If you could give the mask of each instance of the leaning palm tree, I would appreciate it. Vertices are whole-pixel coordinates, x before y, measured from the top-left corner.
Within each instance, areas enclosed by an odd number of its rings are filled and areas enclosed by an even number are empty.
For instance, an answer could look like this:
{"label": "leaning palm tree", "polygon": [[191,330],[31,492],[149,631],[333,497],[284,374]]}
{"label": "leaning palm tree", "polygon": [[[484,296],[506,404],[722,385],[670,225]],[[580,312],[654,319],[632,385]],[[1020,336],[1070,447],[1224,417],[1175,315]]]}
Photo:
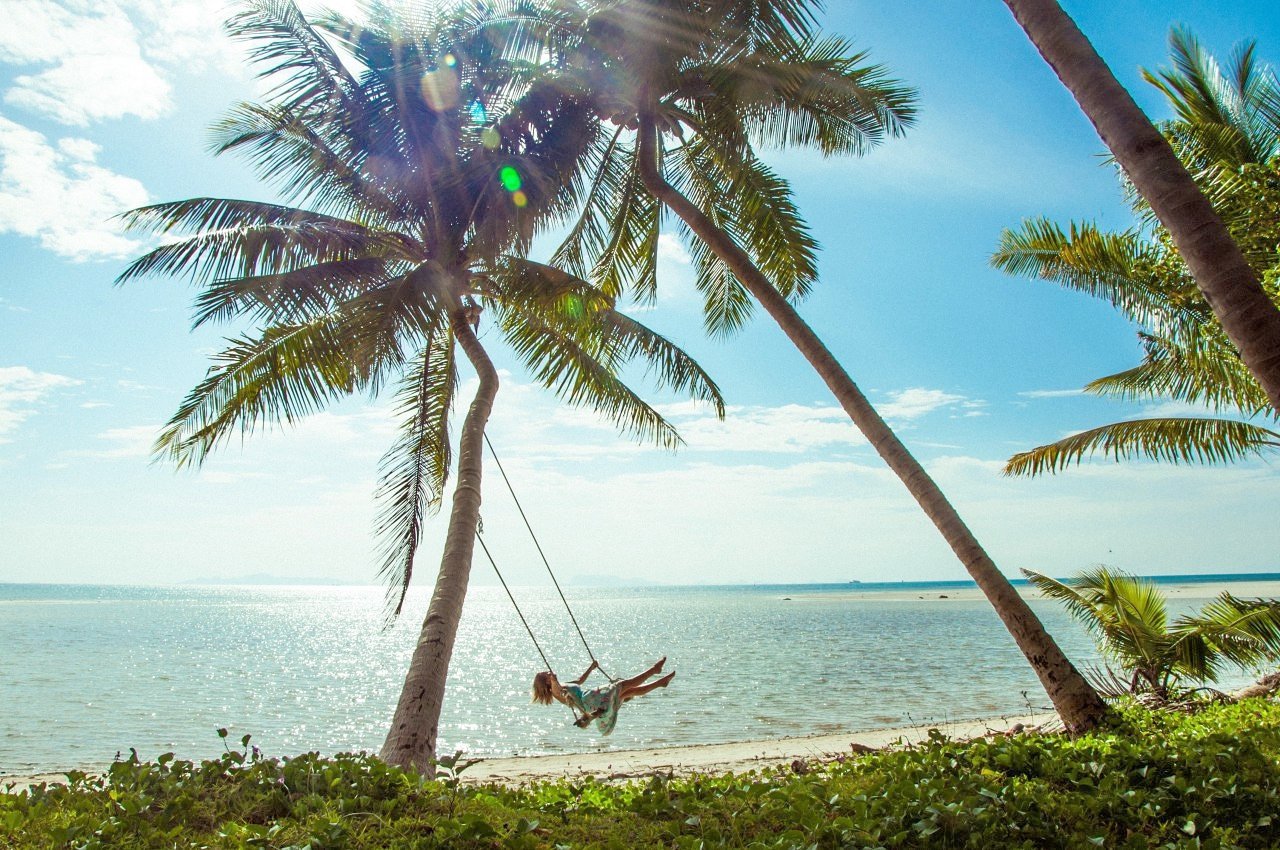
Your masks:
{"label": "leaning palm tree", "polygon": [[737,0],[624,0],[592,3],[555,2],[521,19],[524,59],[543,63],[572,97],[590,103],[609,130],[590,153],[592,178],[584,194],[583,207],[555,261],[611,292],[626,288],[650,299],[656,288],[656,252],[664,210],[674,213],[694,261],[709,333],[724,336],[745,325],[758,302],[810,362],[851,418],[925,511],[990,601],[1031,664],[1069,729],[1084,731],[1099,721],[1106,707],[992,561],[920,463],[916,461],[794,307],[816,280],[816,245],[792,201],[789,185],[756,157],[755,144],[808,146],[828,155],[861,153],[908,126],[914,118],[914,93],[840,39],[821,35],[814,23],[815,4],[803,0],[766,4]]}
{"label": "leaning palm tree", "polygon": [[1243,670],[1280,659],[1280,600],[1240,599],[1226,592],[1194,614],[1185,614],[1170,622],[1166,601],[1155,582],[1100,567],[1064,582],[1030,571],[1023,571],[1032,584],[1049,598],[1064,604],[1069,612],[1091,632],[1104,656],[1124,673],[1129,694],[1151,693],[1158,699],[1165,700],[1181,678],[1215,682],[1225,666],[1232,665]]}
{"label": "leaning palm tree", "polygon": [[232,340],[160,435],[156,452],[180,464],[198,464],[221,442],[270,422],[291,422],[335,399],[395,384],[401,434],[382,462],[376,528],[391,617],[401,612],[425,518],[440,507],[453,459],[450,423],[462,355],[478,375],[478,389],[462,424],[452,509],[435,589],[382,755],[390,762],[431,772],[448,666],[462,609],[479,517],[483,434],[498,387],[497,371],[476,332],[483,311],[494,317],[492,327],[539,382],[570,403],[600,410],[628,434],[671,448],[680,440],[670,424],[619,379],[619,371],[636,360],[647,365],[658,384],[724,409],[716,385],[680,348],[616,310],[614,296],[570,274],[523,258],[531,238],[572,204],[575,170],[598,133],[592,116],[570,98],[505,63],[478,25],[488,12],[482,2],[454,8],[447,14],[371,7],[359,24],[336,15],[310,23],[290,0],[254,0],[228,24],[233,35],[248,42],[272,89],[266,103],[242,104],[217,126],[215,151],[245,153],[264,179],[278,186],[290,205],[208,198],[153,205],[126,214],[130,226],[162,233],[188,233],[138,258],[120,276],[121,282],[146,274],[186,275],[206,285],[197,298],[196,323],[245,318],[260,326],[256,334]]}
{"label": "leaning palm tree", "polygon": [[[1280,449],[1276,409],[1244,364],[1195,284],[1171,239],[1140,195],[1129,194],[1141,225],[1118,233],[1104,232],[1093,223],[1072,223],[1067,229],[1042,219],[1025,222],[1018,230],[1005,232],[991,262],[1008,273],[1039,278],[1106,300],[1139,326],[1144,361],[1137,367],[1089,383],[1085,392],[1130,400],[1170,399],[1205,406],[1212,415],[1144,417],[1098,426],[1013,456],[1005,470],[1010,475],[1058,471],[1095,453],[1118,460],[1140,457],[1169,462],[1227,463]],[[1170,38],[1173,67],[1143,75],[1167,96],[1177,117],[1159,126],[1207,196],[1213,200],[1252,265],[1264,279],[1269,296],[1280,304],[1277,274],[1280,269],[1280,225],[1274,213],[1280,206],[1280,170],[1275,166],[1280,149],[1280,80],[1256,59],[1256,46],[1250,42],[1237,49],[1224,69],[1187,30],[1175,29]]]}
{"label": "leaning palm tree", "polygon": [[1049,65],[1072,94],[1130,180],[1166,228],[1195,281],[1247,368],[1258,380],[1274,409],[1280,409],[1280,309],[1266,294],[1257,275],[1213,207],[1159,131],[1135,103],[1082,32],[1055,0],[1004,0],[1014,16]]}

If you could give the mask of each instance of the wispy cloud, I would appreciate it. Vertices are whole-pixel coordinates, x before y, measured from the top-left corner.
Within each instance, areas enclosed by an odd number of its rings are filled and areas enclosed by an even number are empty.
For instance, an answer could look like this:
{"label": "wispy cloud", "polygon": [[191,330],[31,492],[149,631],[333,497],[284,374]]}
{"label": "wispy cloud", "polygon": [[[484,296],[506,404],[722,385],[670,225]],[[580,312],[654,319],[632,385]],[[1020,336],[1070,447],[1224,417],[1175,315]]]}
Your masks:
{"label": "wispy cloud", "polygon": [[1072,397],[1084,395],[1083,389],[1068,389],[1046,390],[1035,390],[1023,391],[1016,394],[1021,397],[1036,399],[1055,398]]}
{"label": "wispy cloud", "polygon": [[198,71],[239,58],[220,31],[227,7],[198,0],[97,0],[93,2],[56,2],[52,0],[8,0],[4,8],[6,24],[0,31],[0,61],[24,69],[4,93],[5,102],[67,125],[86,126],[93,122],[130,116],[152,120],[171,108],[171,87],[168,77],[176,68]]}
{"label": "wispy cloud", "polygon": [[98,148],[85,139],[64,139],[54,145],[44,136],[0,115],[0,231],[38,239],[43,247],[71,260],[82,261],[100,258],[117,258],[136,252],[140,243],[125,237],[112,217],[123,210],[144,204],[149,196],[140,181],[109,171],[95,162]]}
{"label": "wispy cloud", "polygon": [[77,385],[81,382],[58,374],[38,372],[24,366],[0,367],[0,443],[12,442],[9,435],[16,431],[21,424],[35,412],[35,406],[43,399],[56,390]]}
{"label": "wispy cloud", "polygon": [[910,388],[905,390],[890,392],[888,401],[876,404],[878,410],[884,418],[891,420],[914,420],[945,408],[961,406],[967,411],[978,410],[984,403],[970,400],[964,396],[936,389],[918,388]]}

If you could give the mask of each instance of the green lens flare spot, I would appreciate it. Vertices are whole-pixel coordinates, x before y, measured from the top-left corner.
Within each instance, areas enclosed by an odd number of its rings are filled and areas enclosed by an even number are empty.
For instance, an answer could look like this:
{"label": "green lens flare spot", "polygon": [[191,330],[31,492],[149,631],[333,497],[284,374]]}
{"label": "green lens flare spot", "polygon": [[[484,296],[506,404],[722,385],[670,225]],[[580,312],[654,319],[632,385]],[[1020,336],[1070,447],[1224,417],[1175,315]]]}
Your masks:
{"label": "green lens flare spot", "polygon": [[522,180],[517,170],[511,166],[505,166],[499,170],[499,179],[504,188],[510,192],[515,192],[521,189],[522,185]]}
{"label": "green lens flare spot", "polygon": [[565,297],[565,312],[570,318],[577,319],[582,318],[585,312],[584,305],[582,298],[575,294],[571,294]]}

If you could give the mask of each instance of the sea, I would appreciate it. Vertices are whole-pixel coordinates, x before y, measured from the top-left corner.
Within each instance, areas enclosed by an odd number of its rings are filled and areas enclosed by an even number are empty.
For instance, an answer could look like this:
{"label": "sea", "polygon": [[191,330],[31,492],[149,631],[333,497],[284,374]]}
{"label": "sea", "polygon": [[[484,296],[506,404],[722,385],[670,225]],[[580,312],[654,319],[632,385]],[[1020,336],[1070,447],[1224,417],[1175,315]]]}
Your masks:
{"label": "sea", "polygon": [[[564,589],[586,639],[608,672],[634,676],[663,655],[676,676],[671,686],[626,704],[611,737],[576,728],[566,707],[530,704],[530,681],[543,664],[526,630],[501,587],[475,586],[470,589],[451,667],[438,751],[493,757],[729,742],[949,722],[1045,710],[1048,699],[989,605],[982,599],[952,598],[971,582],[868,584]],[[387,626],[381,587],[285,586],[117,586],[0,584],[0,775],[99,768],[135,749],[143,759],[170,752],[189,760],[217,756],[225,745],[216,730],[225,728],[235,746],[244,734],[268,756],[378,750],[388,726],[429,599],[427,589],[411,592],[404,614]],[[554,588],[512,588],[536,638],[563,679],[585,670],[589,657]],[[1032,608],[1079,666],[1100,663],[1092,638],[1055,603],[1033,600]],[[1280,574],[1162,578],[1186,586],[1170,605],[1174,613],[1200,606],[1225,580],[1280,580]],[[1227,685],[1253,678],[1240,671]]]}

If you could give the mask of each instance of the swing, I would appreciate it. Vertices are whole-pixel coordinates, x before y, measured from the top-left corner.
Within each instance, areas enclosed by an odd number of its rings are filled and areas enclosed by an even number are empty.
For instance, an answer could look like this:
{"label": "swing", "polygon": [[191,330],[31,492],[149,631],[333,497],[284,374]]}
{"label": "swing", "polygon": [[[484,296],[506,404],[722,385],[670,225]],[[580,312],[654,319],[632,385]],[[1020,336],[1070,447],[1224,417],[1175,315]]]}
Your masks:
{"label": "swing", "polygon": [[[547,571],[585,649],[595,668],[608,679],[611,685],[617,685],[621,680],[605,670],[594,654],[565,596],[507,475],[486,432],[484,439],[489,450]],[[482,523],[477,526],[477,540],[495,572],[548,671],[555,675],[553,668],[499,569],[483,538]],[[594,719],[591,715],[582,713],[572,705],[568,705],[575,718],[575,725],[584,728]]]}

